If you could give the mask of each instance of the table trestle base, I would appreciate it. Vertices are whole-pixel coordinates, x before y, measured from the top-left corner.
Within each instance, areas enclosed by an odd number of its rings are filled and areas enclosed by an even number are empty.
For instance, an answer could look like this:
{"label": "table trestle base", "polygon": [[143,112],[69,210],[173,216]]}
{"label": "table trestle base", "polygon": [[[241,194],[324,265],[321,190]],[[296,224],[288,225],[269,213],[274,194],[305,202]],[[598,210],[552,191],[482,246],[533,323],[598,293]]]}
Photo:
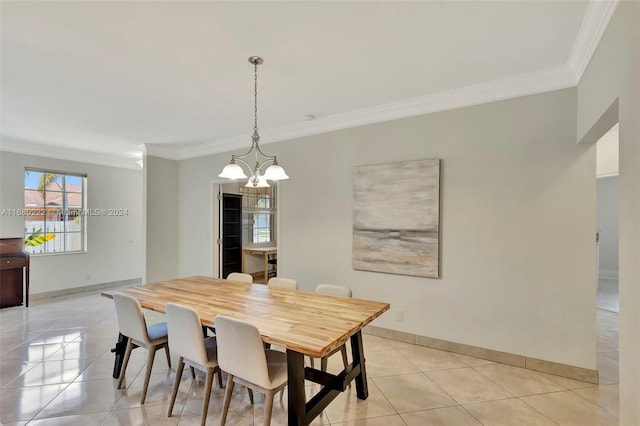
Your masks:
{"label": "table trestle base", "polygon": [[[289,408],[288,426],[308,425],[342,392],[346,390],[352,381],[356,380],[356,392],[359,399],[367,399],[368,395],[361,332],[358,332],[351,337],[353,360],[341,373],[334,374],[308,367],[304,367],[304,355],[294,351],[287,350],[288,364]],[[304,382],[305,378],[324,387],[313,397],[309,401],[305,401]],[[292,410],[291,406],[297,408]]]}

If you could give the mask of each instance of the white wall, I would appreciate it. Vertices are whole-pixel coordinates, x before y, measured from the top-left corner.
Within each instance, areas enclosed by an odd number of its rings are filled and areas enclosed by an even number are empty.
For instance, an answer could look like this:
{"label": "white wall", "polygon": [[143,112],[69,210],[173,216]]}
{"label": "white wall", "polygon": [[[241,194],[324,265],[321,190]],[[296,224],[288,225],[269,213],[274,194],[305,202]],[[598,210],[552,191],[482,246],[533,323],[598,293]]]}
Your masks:
{"label": "white wall", "polygon": [[[144,158],[145,174],[146,242],[146,282],[155,282],[178,278],[178,207],[177,203],[178,195],[177,189],[179,180],[178,173],[178,162],[148,155]],[[185,214],[188,214],[188,209],[185,209]]]}
{"label": "white wall", "polygon": [[578,103],[577,107],[578,139],[585,145],[593,143],[619,119],[620,150],[619,179],[619,278],[620,300],[620,425],[640,425],[640,338],[640,263],[638,259],[640,251],[640,138],[640,40],[640,3],[633,1],[621,1],[578,86]]}
{"label": "white wall", "polygon": [[[576,145],[576,89],[561,91],[424,116],[365,126],[266,145],[265,152],[276,155],[292,179],[280,183],[279,275],[297,278],[302,289],[310,290],[323,281],[353,286],[355,297],[391,302],[392,310],[374,322],[378,326],[592,369],[596,368],[595,287],[593,237],[595,226],[595,148]],[[352,172],[357,165],[442,157],[442,279],[430,279],[357,271],[351,268],[352,218]],[[206,195],[211,182],[229,159],[229,153],[180,161],[180,275],[205,273],[209,263],[209,242],[204,238],[184,237],[207,228]],[[404,322],[395,322],[394,310],[404,310]]]}
{"label": "white wall", "polygon": [[[217,203],[214,199],[216,184],[221,184],[223,192],[240,193],[237,184],[229,185],[229,180],[217,177],[230,158],[230,154],[202,157],[178,162],[179,172],[178,203],[179,209],[178,236],[179,258],[178,272],[179,276],[197,275],[218,276],[217,266],[215,262],[214,241],[218,232],[214,227],[218,224]],[[263,270],[263,262],[247,257],[249,270]],[[247,149],[243,149],[236,154],[243,154]]]}
{"label": "white wall", "polygon": [[[31,260],[30,293],[34,294],[125,280],[142,278],[144,272],[142,235],[141,230],[143,221],[142,206],[142,172],[132,170],[5,152],[0,152],[0,209],[22,208],[24,200],[24,173],[26,167],[87,173],[87,207],[91,209],[106,208],[120,208],[128,210],[128,216],[96,216],[87,218],[87,253],[55,255],[32,255]],[[2,216],[0,220],[0,237],[24,237],[24,218]]]}
{"label": "white wall", "polygon": [[599,276],[602,278],[609,278],[618,279],[618,217],[619,213],[618,180],[617,176],[597,178],[597,228],[600,232],[599,259]]}
{"label": "white wall", "polygon": [[616,123],[603,137],[599,139],[596,145],[596,175],[598,178],[602,177],[617,176],[619,173],[619,125]]}

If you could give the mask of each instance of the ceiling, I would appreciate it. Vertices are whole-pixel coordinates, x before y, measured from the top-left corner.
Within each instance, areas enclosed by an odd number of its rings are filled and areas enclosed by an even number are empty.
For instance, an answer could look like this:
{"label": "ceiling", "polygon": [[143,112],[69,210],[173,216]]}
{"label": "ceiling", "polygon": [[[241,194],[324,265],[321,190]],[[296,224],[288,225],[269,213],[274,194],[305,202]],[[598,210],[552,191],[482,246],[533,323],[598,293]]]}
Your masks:
{"label": "ceiling", "polygon": [[615,8],[615,1],[522,1],[335,2],[315,1],[283,2],[217,2],[193,1],[151,2],[43,2],[1,1],[0,8],[1,133],[3,150],[128,166],[140,157],[142,144],[154,155],[178,159],[249,147],[253,121],[253,67],[246,59],[252,55],[262,56],[266,62],[258,68],[259,112],[258,124],[263,143],[567,87],[576,85]]}

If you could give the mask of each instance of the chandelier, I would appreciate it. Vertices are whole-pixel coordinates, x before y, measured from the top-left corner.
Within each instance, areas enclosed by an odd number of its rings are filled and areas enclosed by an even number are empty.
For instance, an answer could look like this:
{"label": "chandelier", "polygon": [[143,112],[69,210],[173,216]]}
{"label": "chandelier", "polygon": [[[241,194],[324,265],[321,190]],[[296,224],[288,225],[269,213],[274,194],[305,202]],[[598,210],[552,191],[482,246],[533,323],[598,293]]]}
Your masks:
{"label": "chandelier", "polygon": [[[224,168],[218,176],[224,178],[233,179],[245,179],[247,176],[240,164],[244,165],[247,169],[250,175],[249,179],[245,187],[269,187],[267,180],[277,181],[289,178],[284,169],[279,165],[275,156],[269,156],[263,153],[259,146],[260,137],[258,133],[257,120],[257,66],[263,63],[263,59],[257,56],[252,56],[247,60],[254,65],[254,129],[252,137],[252,145],[249,151],[242,155],[232,155],[231,161]],[[251,155],[255,157],[255,165],[253,166],[249,163]],[[270,164],[262,174],[262,168],[268,164]]]}

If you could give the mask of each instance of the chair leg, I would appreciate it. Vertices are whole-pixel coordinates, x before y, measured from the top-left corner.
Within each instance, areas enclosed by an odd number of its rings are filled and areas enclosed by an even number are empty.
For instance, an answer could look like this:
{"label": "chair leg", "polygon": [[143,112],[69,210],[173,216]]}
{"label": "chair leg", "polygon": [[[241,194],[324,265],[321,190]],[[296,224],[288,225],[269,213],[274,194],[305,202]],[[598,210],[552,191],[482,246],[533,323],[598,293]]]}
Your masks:
{"label": "chair leg", "polygon": [[228,374],[227,384],[227,388],[225,394],[225,398],[221,420],[220,425],[223,426],[225,425],[227,415],[230,403],[230,398],[231,400],[234,385],[233,376],[230,374]]}
{"label": "chair leg", "polygon": [[274,394],[274,390],[268,390],[265,394],[265,403],[264,422],[264,426],[270,426],[270,420],[271,422],[273,404]]}
{"label": "chair leg", "polygon": [[149,353],[148,354],[147,364],[144,383],[143,386],[142,396],[141,400],[141,404],[145,403],[146,396],[148,388],[149,381],[154,360],[156,351],[159,348],[156,346],[150,346],[148,349]]}
{"label": "chair leg", "polygon": [[171,368],[171,361],[170,352],[168,344],[164,345],[165,353],[167,361],[168,367]]}
{"label": "chair leg", "polygon": [[201,422],[201,426],[205,426],[210,398],[212,387],[214,371],[214,368],[207,368],[205,383],[205,391],[204,395]]}
{"label": "chair leg", "polygon": [[218,380],[219,387],[222,389],[223,388],[222,377],[222,372],[219,367],[216,367],[215,372],[217,372]]}
{"label": "chair leg", "polygon": [[177,369],[171,398],[167,416],[171,417],[174,405],[182,375],[184,367],[184,358],[180,356],[179,363]]}
{"label": "chair leg", "polygon": [[122,386],[122,384],[125,376],[125,372],[130,358],[131,353],[133,349],[133,342],[131,338],[129,338],[125,352],[125,356],[122,367],[121,368],[120,375],[117,387],[119,390]]}

